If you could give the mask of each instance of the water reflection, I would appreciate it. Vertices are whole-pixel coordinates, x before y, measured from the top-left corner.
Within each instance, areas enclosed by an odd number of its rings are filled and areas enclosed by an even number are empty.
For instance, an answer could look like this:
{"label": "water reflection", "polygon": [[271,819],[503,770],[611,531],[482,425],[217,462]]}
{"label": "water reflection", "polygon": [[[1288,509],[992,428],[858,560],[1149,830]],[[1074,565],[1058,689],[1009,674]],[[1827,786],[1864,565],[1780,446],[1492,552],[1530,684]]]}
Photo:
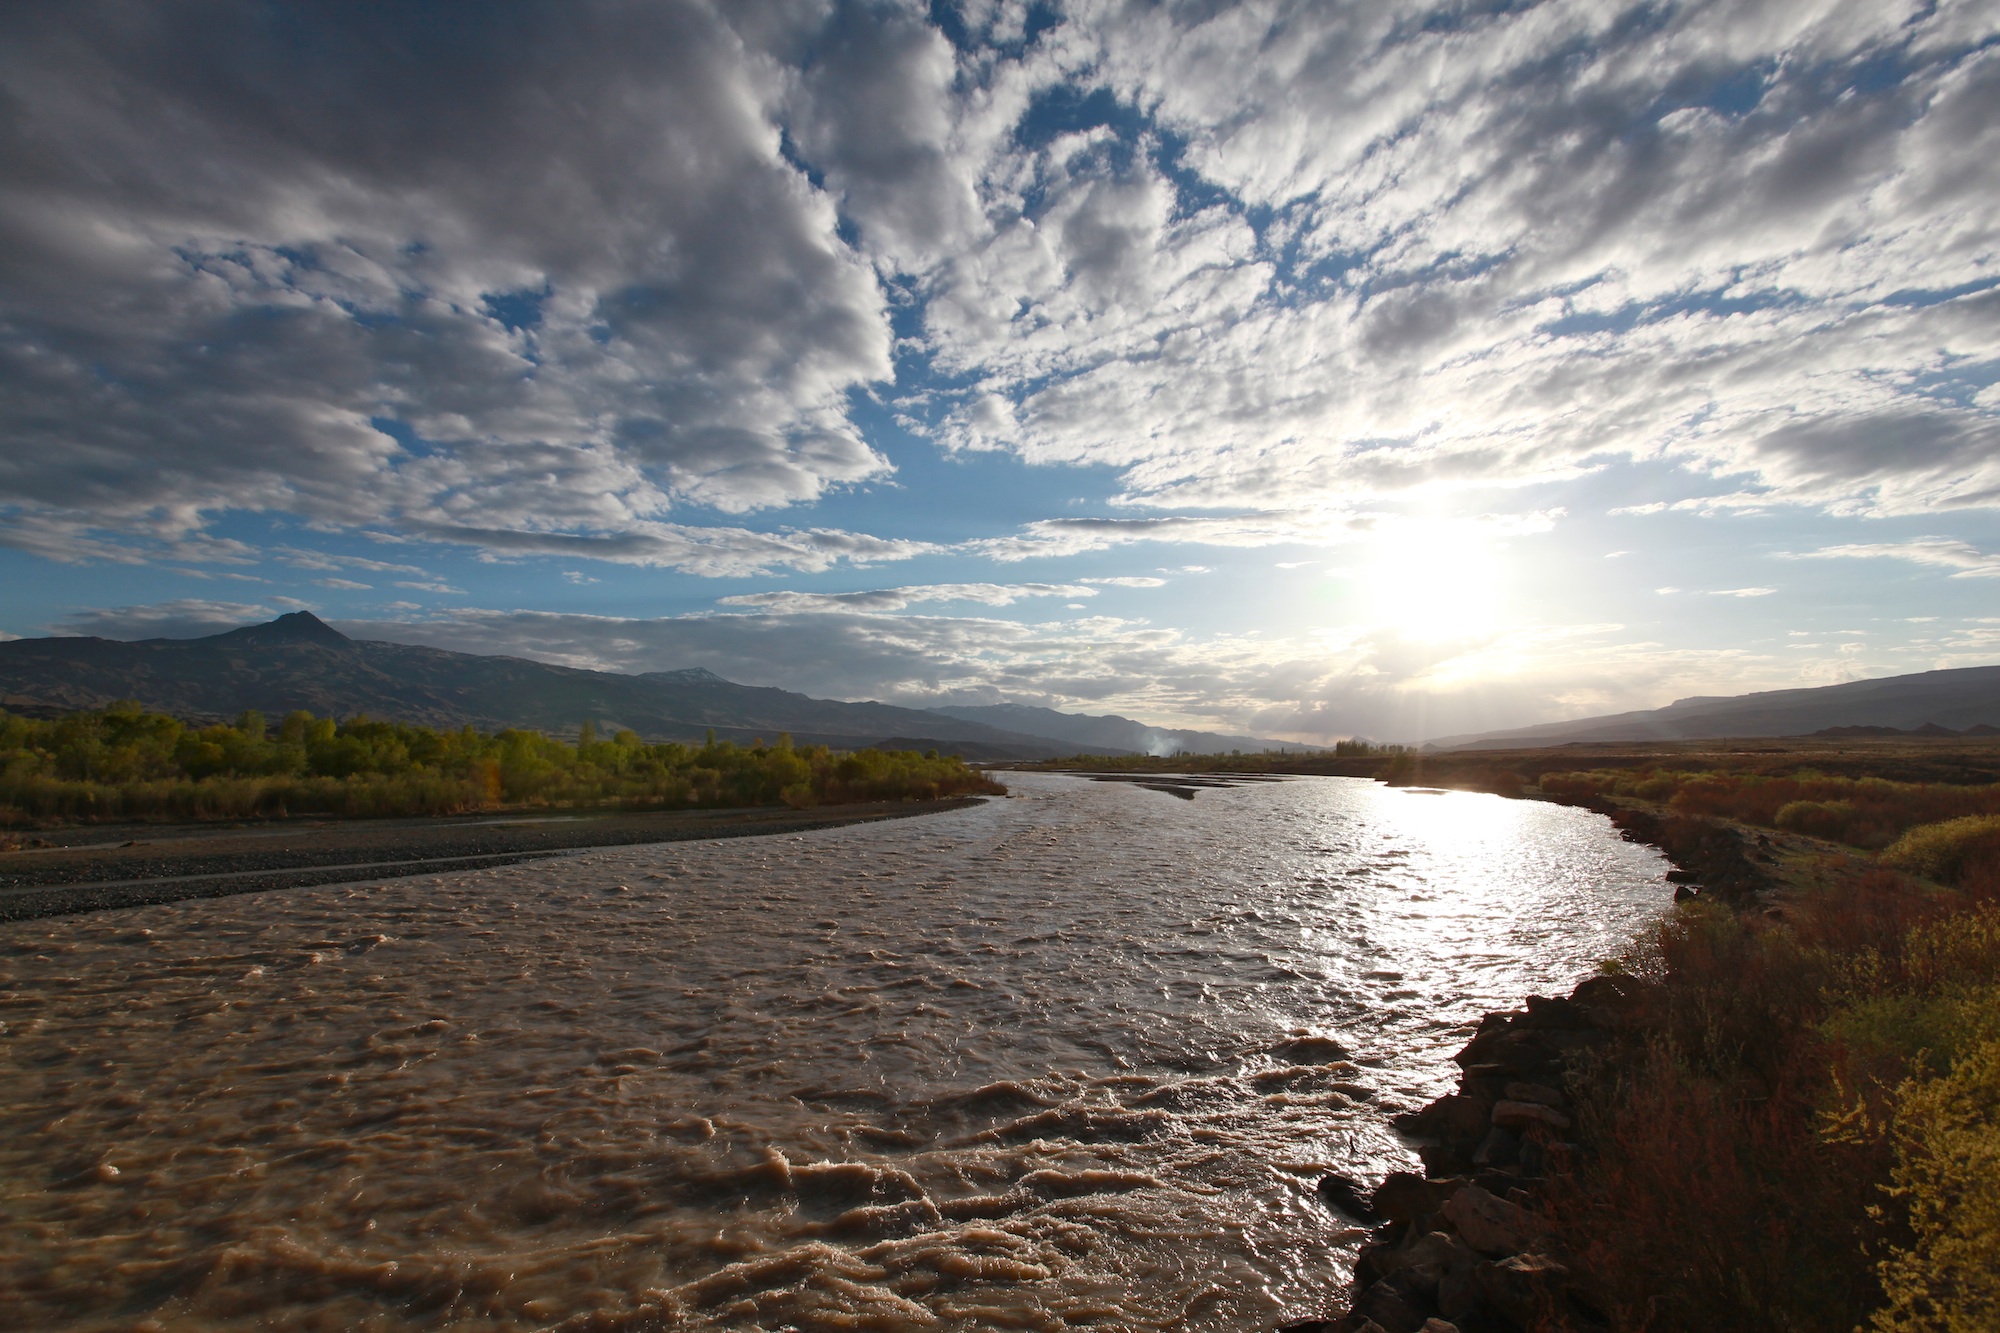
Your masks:
{"label": "water reflection", "polygon": [[0,1255],[0,1303],[33,1327],[478,1328],[1254,1328],[1318,1308],[1345,1277],[1335,1225],[1311,1187],[1327,1168],[1372,1174],[1409,1159],[1383,1118],[1444,1088],[1450,1055],[1481,1011],[1574,979],[1668,900],[1659,860],[1580,812],[1480,795],[1428,794],[1329,778],[1205,790],[1191,803],[1122,785],[1022,774],[1013,799],[950,815],[770,840],[665,845],[423,880],[301,890],[0,927],[0,1179],[19,1242]]}

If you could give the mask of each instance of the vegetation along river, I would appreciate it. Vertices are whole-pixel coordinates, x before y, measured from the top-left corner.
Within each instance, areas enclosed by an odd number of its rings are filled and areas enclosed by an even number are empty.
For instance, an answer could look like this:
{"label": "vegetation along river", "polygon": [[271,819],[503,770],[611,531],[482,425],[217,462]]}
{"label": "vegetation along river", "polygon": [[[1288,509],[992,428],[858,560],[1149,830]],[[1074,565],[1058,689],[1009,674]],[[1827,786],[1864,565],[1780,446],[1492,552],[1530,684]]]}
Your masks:
{"label": "vegetation along river", "polygon": [[1263,1329],[1325,1309],[1345,1280],[1341,1223],[1314,1191],[1328,1170],[1371,1178],[1413,1160],[1384,1120],[1449,1088],[1450,1057],[1482,1012],[1569,984],[1666,907],[1665,862],[1585,812],[1551,805],[1317,777],[1204,790],[1193,799],[1064,775],[1012,774],[1012,798],[931,817],[764,839],[670,843],[371,885],[328,886],[0,925],[0,1301],[14,1327],[74,1329]]}

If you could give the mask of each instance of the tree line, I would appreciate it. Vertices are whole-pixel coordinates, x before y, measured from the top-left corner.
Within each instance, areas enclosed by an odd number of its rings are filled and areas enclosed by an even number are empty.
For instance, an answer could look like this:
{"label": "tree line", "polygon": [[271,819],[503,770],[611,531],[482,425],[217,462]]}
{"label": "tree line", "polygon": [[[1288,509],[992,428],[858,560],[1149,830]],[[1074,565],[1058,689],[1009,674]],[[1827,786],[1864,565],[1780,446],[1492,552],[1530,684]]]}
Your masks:
{"label": "tree line", "polygon": [[443,730],[361,716],[341,720],[296,710],[272,727],[262,713],[246,711],[232,724],[194,725],[128,702],[43,720],[0,711],[0,822],[269,818],[306,814],[349,816],[438,815],[508,807],[704,808],[786,804],[796,807],[859,801],[926,799],[1005,790],[953,755],[866,749],[840,753],[822,745],[795,747],[788,735],[744,746],[726,741],[648,743],[628,729],[607,736],[586,722],[573,743],[528,730]]}

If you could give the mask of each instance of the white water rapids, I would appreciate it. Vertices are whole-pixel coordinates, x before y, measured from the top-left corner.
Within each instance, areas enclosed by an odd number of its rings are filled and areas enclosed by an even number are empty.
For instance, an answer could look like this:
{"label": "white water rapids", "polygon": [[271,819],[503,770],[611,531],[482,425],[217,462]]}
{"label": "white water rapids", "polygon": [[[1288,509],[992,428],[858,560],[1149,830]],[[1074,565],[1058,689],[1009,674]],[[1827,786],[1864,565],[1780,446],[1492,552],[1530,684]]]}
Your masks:
{"label": "white water rapids", "polygon": [[0,926],[0,1303],[17,1327],[59,1329],[1264,1329],[1325,1310],[1345,1280],[1350,1234],[1313,1189],[1329,1169],[1371,1178],[1413,1160],[1385,1119],[1447,1090],[1454,1052],[1482,1012],[1569,985],[1665,909],[1664,861],[1584,811],[1316,777],[1203,791],[1193,800],[1067,776],[1007,774],[1013,797],[953,813],[781,837],[641,846],[441,876],[281,891]]}

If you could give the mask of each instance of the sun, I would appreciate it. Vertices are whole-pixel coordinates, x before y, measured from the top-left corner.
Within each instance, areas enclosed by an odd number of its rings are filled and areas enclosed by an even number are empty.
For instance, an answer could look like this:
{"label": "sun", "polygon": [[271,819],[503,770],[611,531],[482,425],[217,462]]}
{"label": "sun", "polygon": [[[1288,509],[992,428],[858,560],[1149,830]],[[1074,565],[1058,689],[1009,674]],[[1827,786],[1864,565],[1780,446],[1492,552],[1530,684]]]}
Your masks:
{"label": "sun", "polygon": [[1383,532],[1357,575],[1363,613],[1370,623],[1394,629],[1410,638],[1434,640],[1487,632],[1501,622],[1505,552],[1483,534],[1465,524],[1440,521],[1412,521]]}

